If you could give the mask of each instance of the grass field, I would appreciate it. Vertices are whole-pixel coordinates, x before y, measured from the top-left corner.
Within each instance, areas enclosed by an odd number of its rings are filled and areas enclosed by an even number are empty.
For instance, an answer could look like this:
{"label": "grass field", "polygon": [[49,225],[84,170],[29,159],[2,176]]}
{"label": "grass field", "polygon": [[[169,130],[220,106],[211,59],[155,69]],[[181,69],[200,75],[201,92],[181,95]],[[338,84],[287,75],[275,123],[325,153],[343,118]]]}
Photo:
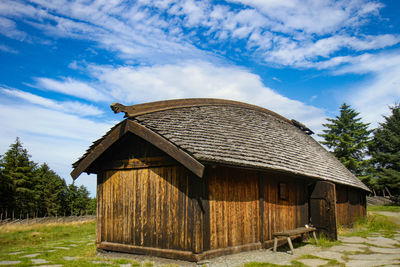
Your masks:
{"label": "grass field", "polygon": [[50,264],[58,264],[66,266],[118,266],[129,263],[132,266],[140,266],[136,261],[127,259],[107,259],[101,256],[97,256],[95,245],[95,221],[87,221],[85,222],[55,223],[28,225],[6,225],[0,227],[0,264],[9,262],[11,266],[31,266],[36,262]]}
{"label": "grass field", "polygon": [[384,206],[368,206],[367,210],[370,211],[383,211],[396,212],[400,212],[400,206],[398,205],[386,205]]}

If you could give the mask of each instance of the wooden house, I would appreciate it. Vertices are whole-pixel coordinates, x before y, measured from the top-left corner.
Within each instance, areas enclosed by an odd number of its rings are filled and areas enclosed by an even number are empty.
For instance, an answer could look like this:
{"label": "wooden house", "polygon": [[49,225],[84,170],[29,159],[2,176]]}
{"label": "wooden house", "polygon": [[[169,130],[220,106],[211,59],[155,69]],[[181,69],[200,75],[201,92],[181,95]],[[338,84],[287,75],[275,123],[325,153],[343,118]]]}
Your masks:
{"label": "wooden house", "polygon": [[97,174],[97,249],[150,255],[194,261],[236,252],[272,247],[272,233],[302,226],[310,222],[333,238],[337,237],[336,228],[337,222],[343,225],[350,224],[358,217],[366,214],[365,195],[369,190],[334,157],[309,135],[312,131],[297,121],[287,119],[269,110],[256,106],[234,101],[214,99],[182,99],[156,102],[131,106],[112,104],[114,112],[125,112],[126,119],[116,125],[103,137],[92,145],[83,157],[73,165],[72,177],[76,179],[82,172]]}

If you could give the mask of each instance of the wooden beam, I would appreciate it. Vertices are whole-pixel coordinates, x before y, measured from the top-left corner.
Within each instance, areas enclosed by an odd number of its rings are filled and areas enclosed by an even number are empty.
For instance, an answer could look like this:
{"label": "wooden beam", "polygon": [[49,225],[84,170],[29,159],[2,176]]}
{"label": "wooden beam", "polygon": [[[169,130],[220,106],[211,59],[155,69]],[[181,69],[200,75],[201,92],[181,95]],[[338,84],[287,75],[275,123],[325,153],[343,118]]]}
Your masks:
{"label": "wooden beam", "polygon": [[136,169],[154,167],[166,166],[175,165],[177,164],[176,160],[175,160],[168,156],[161,156],[159,157],[154,157],[138,158],[123,160],[116,160],[109,162],[105,162],[101,167],[102,170],[109,170],[114,169],[112,170],[125,169]]}
{"label": "wooden beam", "polygon": [[195,174],[198,177],[202,178],[204,170],[204,165],[169,141],[158,134],[136,122],[127,119],[114,128],[83,160],[79,162],[78,166],[71,172],[71,175],[74,180],[83,172],[103,153],[113,144],[129,131],[147,141],[161,150],[173,158]]}
{"label": "wooden beam", "polygon": [[[198,261],[212,258],[224,255],[227,255],[241,252],[254,250],[258,250],[263,248],[263,244],[259,243],[260,242],[218,249],[205,251],[199,254],[196,254],[190,251],[185,251],[170,249],[165,249],[149,247],[136,246],[110,242],[102,242],[99,244],[97,244],[97,249],[109,251],[116,251],[137,254],[142,254],[174,259],[198,262]],[[279,239],[279,245],[281,242]]]}
{"label": "wooden beam", "polygon": [[201,178],[203,177],[204,169],[204,165],[199,162],[191,156],[163,137],[144,126],[134,121],[127,120],[127,127],[129,131],[133,133],[147,141],[166,153],[176,160],[196,175]]}
{"label": "wooden beam", "polygon": [[97,248],[99,249],[115,251],[122,252],[137,254],[142,254],[156,256],[173,259],[177,259],[189,261],[198,261],[199,257],[190,251],[185,251],[170,249],[165,249],[149,247],[136,246],[110,242],[102,242],[99,244],[97,244]]}
{"label": "wooden beam", "polygon": [[86,157],[81,161],[80,161],[78,165],[71,173],[71,175],[74,180],[92,164],[100,155],[119,139],[125,134],[127,130],[126,129],[127,120],[125,120],[114,128]]}

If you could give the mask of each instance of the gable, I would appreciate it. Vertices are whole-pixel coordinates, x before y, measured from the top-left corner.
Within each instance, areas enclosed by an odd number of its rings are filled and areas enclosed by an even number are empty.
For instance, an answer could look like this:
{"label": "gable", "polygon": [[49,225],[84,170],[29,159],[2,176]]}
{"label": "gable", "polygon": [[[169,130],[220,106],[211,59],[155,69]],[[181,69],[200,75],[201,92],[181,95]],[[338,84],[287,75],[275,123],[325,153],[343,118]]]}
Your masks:
{"label": "gable", "polygon": [[[192,172],[199,177],[203,177],[204,165],[199,162],[187,153],[169,141],[158,134],[141,125],[136,122],[129,120],[124,120],[111,129],[103,138],[95,142],[93,145],[81,159],[74,163],[74,169],[71,173],[72,178],[75,179],[83,172],[95,172],[97,171],[95,163],[112,145],[116,144],[116,148],[120,145],[116,142],[122,138],[128,133],[131,133],[152,144],[157,148],[173,158]],[[133,153],[128,149],[123,153]],[[113,152],[119,154],[118,149]],[[110,157],[105,154],[104,157]]]}

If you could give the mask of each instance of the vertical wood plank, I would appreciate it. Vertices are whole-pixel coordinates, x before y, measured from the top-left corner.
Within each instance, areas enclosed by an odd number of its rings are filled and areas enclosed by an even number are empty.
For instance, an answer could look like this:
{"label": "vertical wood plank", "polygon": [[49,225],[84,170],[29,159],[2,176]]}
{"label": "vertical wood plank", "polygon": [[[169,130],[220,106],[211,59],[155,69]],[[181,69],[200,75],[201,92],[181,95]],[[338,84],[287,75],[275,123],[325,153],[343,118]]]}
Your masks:
{"label": "vertical wood plank", "polygon": [[205,251],[210,250],[211,244],[211,239],[210,235],[215,234],[210,232],[210,208],[212,199],[211,198],[211,190],[209,189],[209,185],[211,177],[209,177],[209,173],[208,169],[206,169],[204,174],[202,183],[203,187],[202,194],[203,192],[202,202],[204,210],[203,223],[204,227],[203,234],[203,250]]}
{"label": "vertical wood plank", "polygon": [[103,216],[102,211],[102,207],[101,203],[103,200],[102,192],[102,188],[103,178],[102,179],[103,173],[99,173],[97,176],[97,186],[96,205],[96,215],[97,213],[96,222],[96,242],[97,244],[101,243],[102,239],[102,235],[103,233],[101,227],[102,229],[102,220]]}
{"label": "vertical wood plank", "polygon": [[191,208],[189,211],[192,210],[193,218],[192,223],[188,225],[191,226],[194,231],[188,231],[189,234],[192,233],[192,244],[193,252],[197,254],[203,252],[203,226],[204,222],[203,215],[205,211],[204,209],[203,194],[203,185],[204,179],[199,179],[191,174],[192,175],[188,178],[189,180],[188,190],[192,191]]}
{"label": "vertical wood plank", "polygon": [[258,183],[259,207],[259,242],[264,243],[264,192],[263,194],[264,187],[264,183],[263,178],[261,172],[258,172]]}

